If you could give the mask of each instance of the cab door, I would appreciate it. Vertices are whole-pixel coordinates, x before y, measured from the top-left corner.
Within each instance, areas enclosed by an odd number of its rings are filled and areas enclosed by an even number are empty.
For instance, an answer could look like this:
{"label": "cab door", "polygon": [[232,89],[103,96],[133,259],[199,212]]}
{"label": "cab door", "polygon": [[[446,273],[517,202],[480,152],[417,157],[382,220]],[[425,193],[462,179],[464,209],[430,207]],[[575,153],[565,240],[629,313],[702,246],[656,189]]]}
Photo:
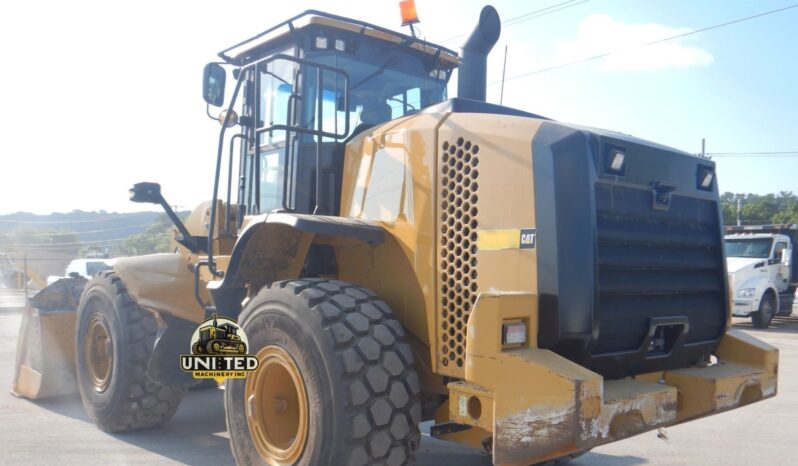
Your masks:
{"label": "cab door", "polygon": [[789,264],[785,264],[785,258],[789,258],[791,253],[788,242],[782,240],[778,240],[774,247],[772,258],[771,277],[779,292],[786,291],[789,285],[790,273],[790,269]]}

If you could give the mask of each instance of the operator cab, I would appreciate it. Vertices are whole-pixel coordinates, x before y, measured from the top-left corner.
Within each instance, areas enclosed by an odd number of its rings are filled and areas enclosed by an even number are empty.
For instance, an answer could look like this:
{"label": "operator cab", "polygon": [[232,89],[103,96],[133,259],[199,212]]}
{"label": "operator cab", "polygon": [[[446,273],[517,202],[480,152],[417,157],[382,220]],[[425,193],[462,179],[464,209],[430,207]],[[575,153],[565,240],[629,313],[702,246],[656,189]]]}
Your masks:
{"label": "operator cab", "polygon": [[725,247],[725,252],[727,257],[768,259],[770,264],[778,263],[790,257],[790,240],[788,236],[776,234],[735,234],[726,236],[724,241]]}
{"label": "operator cab", "polygon": [[[413,37],[363,22],[316,11],[308,11],[222,52],[223,64],[214,63],[206,66],[203,93],[207,104],[227,107],[219,118],[223,126],[220,138],[219,162],[226,144],[232,160],[234,143],[239,148],[237,221],[240,227],[244,215],[281,211],[338,216],[345,144],[371,127],[411,114],[446,100],[447,83],[459,60],[455,52]],[[224,84],[228,74],[222,66],[231,67],[236,87],[225,100]],[[237,134],[225,138],[225,129],[237,125]]]}

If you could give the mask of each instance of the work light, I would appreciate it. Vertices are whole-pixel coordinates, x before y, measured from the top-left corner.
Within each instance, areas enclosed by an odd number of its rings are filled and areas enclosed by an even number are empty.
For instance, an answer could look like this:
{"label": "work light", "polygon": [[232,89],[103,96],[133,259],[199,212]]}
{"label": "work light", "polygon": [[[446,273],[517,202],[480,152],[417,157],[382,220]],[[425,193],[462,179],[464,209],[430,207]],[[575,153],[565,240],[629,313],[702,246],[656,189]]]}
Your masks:
{"label": "work light", "polygon": [[707,191],[711,191],[712,189],[714,178],[714,171],[712,168],[699,166],[698,169],[696,178],[697,182],[697,188],[703,190]]}
{"label": "work light", "polygon": [[624,175],[625,171],[625,152],[620,149],[610,149],[607,155],[605,169],[608,173],[616,175]]}

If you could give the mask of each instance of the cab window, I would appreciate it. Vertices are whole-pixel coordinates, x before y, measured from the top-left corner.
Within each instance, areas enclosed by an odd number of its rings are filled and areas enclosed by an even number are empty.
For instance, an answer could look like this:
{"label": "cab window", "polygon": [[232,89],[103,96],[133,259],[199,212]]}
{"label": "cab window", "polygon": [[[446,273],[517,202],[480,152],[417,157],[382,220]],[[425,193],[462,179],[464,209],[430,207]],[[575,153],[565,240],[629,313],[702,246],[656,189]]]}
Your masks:
{"label": "cab window", "polygon": [[421,106],[421,93],[419,88],[413,88],[407,90],[388,99],[388,103],[391,108],[392,118],[393,119],[417,112]]}
{"label": "cab window", "polygon": [[[260,90],[258,119],[258,128],[268,127],[274,125],[288,125],[288,112],[290,101],[294,92],[294,83],[297,66],[293,61],[276,59],[260,66],[258,75]],[[276,145],[285,142],[285,130],[275,130],[260,134],[259,141],[261,145]]]}

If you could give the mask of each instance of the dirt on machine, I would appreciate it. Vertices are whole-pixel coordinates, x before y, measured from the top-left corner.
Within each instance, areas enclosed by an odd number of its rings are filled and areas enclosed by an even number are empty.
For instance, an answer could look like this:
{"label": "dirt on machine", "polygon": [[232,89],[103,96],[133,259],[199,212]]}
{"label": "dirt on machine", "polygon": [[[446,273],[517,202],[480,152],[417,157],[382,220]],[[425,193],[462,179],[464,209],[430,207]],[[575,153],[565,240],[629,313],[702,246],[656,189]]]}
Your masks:
{"label": "dirt on machine", "polygon": [[[231,450],[238,464],[351,466],[412,464],[420,439],[419,422],[431,421],[430,436],[487,451],[496,465],[522,465],[571,458],[603,444],[730,410],[777,395],[778,350],[732,326],[716,166],[712,160],[616,132],[578,126],[486,101],[487,56],[500,37],[501,22],[495,8],[485,7],[460,53],[403,32],[317,10],[306,11],[222,51],[203,70],[203,100],[220,114],[211,200],[199,204],[183,223],[171,208],[158,183],[140,182],[129,189],[130,201],[160,205],[174,223],[171,253],[122,258],[92,279],[62,279],[41,292],[25,314],[14,391],[31,399],[77,390],[89,417],[102,431],[121,432],[162,426],[174,415],[186,391],[199,382],[177,364],[200,326],[197,353],[246,353],[258,359],[257,369],[242,378],[225,380],[224,401]],[[412,0],[403,0],[403,24],[417,23]],[[448,96],[448,81],[457,70],[458,96]],[[223,317],[236,322],[241,332],[224,324]]]}

